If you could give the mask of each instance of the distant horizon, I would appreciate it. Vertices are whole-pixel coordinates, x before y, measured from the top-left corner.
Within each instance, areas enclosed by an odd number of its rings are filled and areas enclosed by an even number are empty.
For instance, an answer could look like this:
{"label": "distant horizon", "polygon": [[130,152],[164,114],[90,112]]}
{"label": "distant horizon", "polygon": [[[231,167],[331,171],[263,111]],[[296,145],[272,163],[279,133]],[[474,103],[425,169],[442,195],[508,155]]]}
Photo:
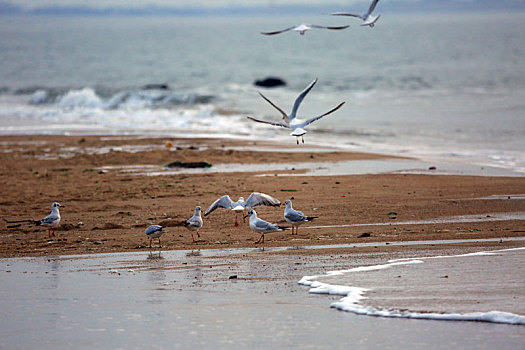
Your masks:
{"label": "distant horizon", "polygon": [[[336,3],[319,5],[320,4],[309,4],[299,5],[295,4],[283,5],[241,5],[189,6],[146,4],[139,6],[98,6],[76,5],[53,5],[30,8],[4,1],[0,1],[0,15],[52,15],[75,16],[197,16],[220,15],[282,15],[320,13],[340,10],[360,12],[364,12],[363,1],[345,7]],[[384,1],[380,3],[381,7],[378,12],[384,11],[393,13],[406,12],[414,13],[435,12],[500,12],[520,10],[525,10],[525,1],[505,0],[499,1],[495,0],[466,2],[451,0],[440,1],[422,0],[414,2],[403,2],[393,3]]]}

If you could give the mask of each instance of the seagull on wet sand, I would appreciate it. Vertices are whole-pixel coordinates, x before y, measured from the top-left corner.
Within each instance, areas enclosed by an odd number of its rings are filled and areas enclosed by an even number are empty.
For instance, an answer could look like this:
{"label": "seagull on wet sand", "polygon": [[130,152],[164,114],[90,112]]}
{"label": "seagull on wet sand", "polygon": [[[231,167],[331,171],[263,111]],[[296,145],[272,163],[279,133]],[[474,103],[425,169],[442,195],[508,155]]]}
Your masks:
{"label": "seagull on wet sand", "polygon": [[156,225],[150,225],[145,231],[145,233],[149,239],[150,243],[149,246],[151,249],[152,245],[152,239],[157,238],[158,238],[159,242],[159,247],[162,247],[161,244],[160,238],[164,232],[163,229],[165,228],[164,226]]}
{"label": "seagull on wet sand", "polygon": [[52,205],[52,210],[50,214],[41,220],[35,222],[36,227],[37,226],[44,226],[48,227],[48,237],[51,238],[51,237],[55,237],[55,228],[58,227],[60,222],[61,218],[59,210],[60,204],[56,202],[55,201]]}
{"label": "seagull on wet sand", "polygon": [[282,231],[286,228],[268,222],[261,219],[257,217],[256,211],[252,209],[247,212],[247,215],[243,218],[250,217],[249,222],[250,229],[256,232],[261,234],[261,236],[255,244],[264,243],[264,236],[266,233],[280,231]]}
{"label": "seagull on wet sand", "polygon": [[337,16],[349,16],[359,18],[363,20],[363,22],[360,26],[367,26],[374,27],[375,23],[379,18],[381,15],[374,16],[372,13],[374,10],[379,0],[373,0],[366,14],[361,15],[352,13],[344,12],[333,13],[330,15]]}
{"label": "seagull on wet sand", "polygon": [[242,212],[244,217],[244,209],[250,209],[254,207],[262,205],[271,206],[280,206],[280,201],[275,198],[263,193],[254,192],[250,194],[246,202],[243,197],[239,197],[239,199],[237,202],[233,202],[229,196],[225,195],[219,198],[206,209],[204,216],[208,215],[216,209],[219,208],[231,209],[235,215],[235,221],[234,226],[238,226],[238,221],[237,216],[239,212]]}
{"label": "seagull on wet sand", "polygon": [[284,217],[286,221],[292,225],[292,236],[294,233],[294,226],[295,228],[295,234],[298,234],[298,226],[305,222],[311,221],[319,217],[313,216],[308,216],[304,215],[301,211],[298,211],[293,209],[291,200],[286,200],[285,203],[286,206],[284,212]]}
{"label": "seagull on wet sand", "polygon": [[300,33],[300,35],[304,35],[306,31],[310,30],[311,29],[322,29],[337,30],[341,30],[345,29],[349,27],[349,25],[343,26],[326,26],[310,24],[303,24],[305,23],[298,25],[294,26],[284,29],[276,31],[270,32],[261,32],[261,34],[266,35],[274,35],[283,33],[289,31],[295,31]]}
{"label": "seagull on wet sand", "polygon": [[291,136],[295,136],[298,144],[299,144],[299,136],[304,144],[304,136],[307,132],[304,128],[315,121],[334,112],[346,103],[344,101],[331,110],[319,116],[304,120],[297,118],[296,115],[299,107],[305,97],[317,82],[317,77],[306,89],[302,91],[296,99],[292,108],[292,112],[288,115],[280,108],[271,101],[260,92],[258,91],[259,95],[281,113],[284,122],[273,122],[261,120],[248,116],[247,118],[256,122],[269,124],[272,125],[292,129]]}
{"label": "seagull on wet sand", "polygon": [[[195,209],[194,214],[191,218],[186,221],[184,225],[188,230],[192,231],[196,231],[197,236],[200,237],[199,230],[203,225],[203,221],[201,215],[201,207],[196,205]],[[193,232],[191,232],[193,243],[197,242],[194,237]]]}

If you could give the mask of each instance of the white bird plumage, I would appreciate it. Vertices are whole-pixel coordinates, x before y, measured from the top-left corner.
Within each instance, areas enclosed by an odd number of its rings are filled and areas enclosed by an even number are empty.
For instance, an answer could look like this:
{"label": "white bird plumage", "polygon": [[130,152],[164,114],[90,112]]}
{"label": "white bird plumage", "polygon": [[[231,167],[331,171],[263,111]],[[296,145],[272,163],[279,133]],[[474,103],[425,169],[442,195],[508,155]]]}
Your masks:
{"label": "white bird plumage", "polygon": [[295,233],[298,234],[298,226],[305,222],[311,221],[318,217],[312,216],[306,216],[303,212],[299,211],[293,209],[291,200],[286,200],[285,203],[286,206],[284,212],[284,217],[286,221],[292,225],[292,236],[294,233],[294,227],[295,229]]}
{"label": "white bird plumage", "polygon": [[50,214],[44,218],[40,220],[35,222],[36,225],[46,226],[48,229],[48,238],[55,237],[55,228],[58,227],[60,222],[61,218],[59,210],[60,204],[56,202],[55,201],[52,205],[52,210]]}
{"label": "white bird plumage", "polygon": [[261,236],[255,244],[264,243],[264,236],[266,233],[279,231],[283,231],[285,227],[281,227],[275,224],[270,223],[257,217],[256,210],[250,209],[245,217],[249,217],[249,223],[250,229],[257,233],[261,234]]}
{"label": "white bird plumage", "polygon": [[315,121],[334,112],[344,105],[344,101],[334,108],[327,112],[319,116],[304,120],[300,119],[296,117],[299,107],[305,97],[317,82],[317,77],[313,82],[308,85],[299,95],[296,99],[293,106],[292,111],[289,115],[271,101],[260,92],[259,91],[260,96],[276,109],[279,111],[284,122],[274,122],[261,120],[248,116],[247,118],[256,122],[292,129],[292,133],[289,135],[297,137],[297,144],[299,144],[299,137],[301,137],[304,144],[304,136],[307,132],[304,128]]}
{"label": "white bird plumage", "polygon": [[197,236],[200,237],[199,230],[203,225],[203,221],[201,215],[201,209],[200,205],[195,207],[194,215],[184,223],[184,225],[187,229],[191,231],[192,239],[194,243],[198,242],[194,239],[193,231],[196,231]]}
{"label": "white bird plumage", "polygon": [[145,233],[149,239],[150,243],[149,246],[151,249],[152,245],[152,239],[157,238],[158,238],[159,242],[159,247],[163,247],[161,245],[160,237],[163,235],[164,231],[163,232],[164,226],[156,225],[150,225],[145,231]]}
{"label": "white bird plumage", "polygon": [[238,213],[242,212],[244,217],[244,209],[250,209],[254,207],[262,205],[271,206],[280,206],[280,201],[275,198],[263,193],[254,192],[251,193],[245,202],[244,197],[239,197],[238,202],[233,202],[229,196],[225,195],[219,198],[206,209],[204,216],[208,215],[218,208],[230,209],[234,212],[235,216],[235,221],[234,225],[238,227],[238,221],[237,217]]}
{"label": "white bird plumage", "polygon": [[300,35],[304,35],[308,30],[313,29],[319,29],[340,30],[345,29],[349,27],[349,25],[341,26],[326,26],[311,24],[306,24],[304,23],[302,24],[286,28],[281,30],[270,32],[261,32],[261,34],[266,35],[274,35],[283,33],[289,31],[295,31],[300,33]]}
{"label": "white bird plumage", "polygon": [[341,12],[333,13],[330,15],[337,16],[349,16],[358,18],[362,19],[363,23],[362,22],[361,26],[369,26],[372,28],[381,15],[374,16],[372,13],[375,9],[379,0],[373,0],[369,7],[368,11],[365,14],[361,15],[353,13],[345,12]]}

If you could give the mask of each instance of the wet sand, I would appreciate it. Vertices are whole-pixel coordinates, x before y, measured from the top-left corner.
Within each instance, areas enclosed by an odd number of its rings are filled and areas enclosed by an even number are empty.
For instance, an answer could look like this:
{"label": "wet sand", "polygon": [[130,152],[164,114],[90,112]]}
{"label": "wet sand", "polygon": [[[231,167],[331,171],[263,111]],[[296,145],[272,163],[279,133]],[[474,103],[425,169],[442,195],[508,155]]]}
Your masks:
{"label": "wet sand", "polygon": [[[249,166],[273,163],[291,164],[315,161],[319,165],[342,161],[398,161],[400,159],[382,155],[345,152],[339,150],[292,144],[277,144],[242,140],[77,136],[2,136],[0,140],[0,181],[4,190],[0,206],[2,219],[10,221],[40,219],[49,213],[52,202],[57,201],[66,207],[60,210],[63,218],[55,239],[48,240],[46,229],[29,224],[1,223],[0,257],[41,256],[76,254],[147,251],[148,241],[143,231],[150,223],[170,226],[162,239],[163,250],[177,249],[253,247],[258,237],[244,224],[234,228],[232,212],[217,210],[205,219],[199,243],[192,243],[190,233],[179,225],[193,214],[195,204],[205,208],[223,194],[246,197],[253,191],[265,192],[281,200],[293,199],[294,207],[311,216],[320,216],[311,224],[305,224],[294,237],[287,231],[267,235],[265,246],[321,245],[360,242],[382,242],[416,240],[525,237],[523,214],[525,210],[525,177],[453,176],[435,175],[435,170],[420,169],[420,174],[383,173],[380,167],[375,173],[358,175],[303,176],[306,170],[291,168],[275,171],[256,170],[248,172]],[[164,165],[175,161],[188,162],[210,162],[213,168],[232,166],[231,172],[215,173],[205,169],[190,175],[183,170],[163,176],[146,176],[127,171],[131,167],[162,169]],[[284,225],[283,208],[258,207],[257,212],[261,218]],[[470,221],[438,219],[462,216],[478,217]],[[498,221],[485,219],[506,214],[510,218]],[[236,172],[236,164],[245,166],[243,173]],[[169,149],[164,146],[167,140],[174,145]]]}
{"label": "wet sand", "polygon": [[[310,295],[307,288],[296,283],[303,275],[360,266],[381,264],[389,260],[410,257],[451,255],[519,246],[524,242],[487,243],[443,245],[414,245],[397,249],[387,246],[380,250],[371,247],[355,248],[344,253],[337,250],[313,249],[313,254],[304,254],[301,249],[265,250],[259,248],[183,250],[29,258],[0,259],[0,275],[3,282],[0,287],[0,348],[141,348],[145,347],[184,348],[198,346],[218,348],[340,348],[344,347],[405,349],[409,346],[430,346],[434,349],[449,349],[452,343],[456,349],[516,349],[522,345],[523,327],[486,323],[401,320],[362,316],[330,309],[330,304],[342,297]],[[431,266],[425,274],[438,281],[444,272]],[[483,281],[477,281],[478,293],[483,293]],[[483,266],[475,263],[468,266],[482,270]],[[403,295],[412,295],[408,289]],[[521,265],[514,265],[516,271]]]}

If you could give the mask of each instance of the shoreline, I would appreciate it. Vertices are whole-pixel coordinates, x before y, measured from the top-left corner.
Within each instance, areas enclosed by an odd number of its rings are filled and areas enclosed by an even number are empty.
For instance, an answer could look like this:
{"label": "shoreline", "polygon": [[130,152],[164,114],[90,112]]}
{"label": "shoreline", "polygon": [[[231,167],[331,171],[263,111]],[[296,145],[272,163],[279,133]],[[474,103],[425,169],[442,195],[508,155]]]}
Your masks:
{"label": "shoreline", "polygon": [[[200,241],[196,244],[189,243],[189,232],[179,225],[191,216],[195,204],[205,208],[221,195],[228,194],[235,199],[255,191],[269,194],[281,200],[292,199],[294,207],[308,215],[320,216],[314,222],[300,227],[298,236],[291,236],[288,231],[267,234],[265,246],[322,245],[372,242],[521,237],[525,236],[521,214],[525,213],[525,177],[449,175],[393,173],[350,175],[308,175],[303,169],[259,170],[238,172],[235,164],[296,163],[308,164],[312,159],[321,166],[335,162],[384,161],[406,159],[384,155],[326,150],[314,153],[291,145],[283,145],[281,151],[276,153],[276,143],[217,139],[182,139],[34,135],[30,136],[0,136],[1,182],[9,189],[0,205],[3,220],[39,219],[49,213],[50,203],[57,201],[66,206],[61,210],[62,220],[55,240],[48,240],[46,230],[25,224],[7,230],[7,223],[1,222],[0,257],[32,256],[147,251],[147,239],[143,231],[150,223],[169,226],[161,241],[165,249],[254,247],[253,243],[257,237],[245,224],[233,228],[233,215],[225,210],[218,210],[205,218]],[[206,161],[217,167],[232,167],[227,173],[172,173],[162,176],[142,176],[119,170],[126,167],[153,164],[159,168],[176,160],[184,162]],[[259,216],[269,221],[285,225],[281,208],[257,207]],[[442,218],[473,216],[470,222]],[[169,149],[164,147],[167,140],[174,145]],[[517,212],[519,217],[504,217]]]}

